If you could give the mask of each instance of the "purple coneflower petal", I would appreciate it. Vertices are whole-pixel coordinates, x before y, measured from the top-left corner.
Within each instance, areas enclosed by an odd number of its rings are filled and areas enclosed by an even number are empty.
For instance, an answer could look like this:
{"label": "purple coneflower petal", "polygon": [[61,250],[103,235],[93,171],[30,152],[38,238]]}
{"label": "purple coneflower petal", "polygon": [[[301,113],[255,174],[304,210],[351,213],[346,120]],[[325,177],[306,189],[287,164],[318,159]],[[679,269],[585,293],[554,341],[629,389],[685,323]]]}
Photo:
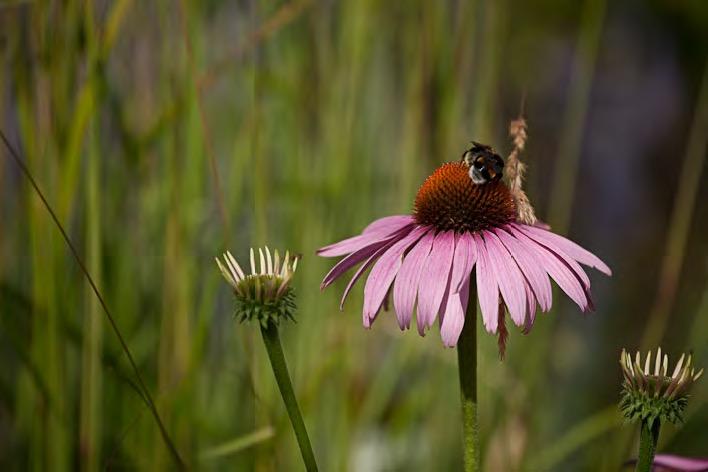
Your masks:
{"label": "purple coneflower petal", "polygon": [[708,458],[697,458],[685,457],[669,454],[656,454],[653,463],[654,468],[658,467],[662,470],[667,470],[686,472],[703,472],[708,471]]}
{"label": "purple coneflower petal", "polygon": [[464,233],[458,236],[455,248],[451,279],[450,290],[451,293],[459,292],[463,283],[467,280],[475,264],[477,255],[475,249],[475,243],[470,233]]}
{"label": "purple coneflower petal", "polygon": [[357,251],[367,246],[389,238],[389,237],[404,236],[415,226],[413,224],[409,224],[391,233],[391,235],[383,235],[380,233],[372,232],[352,237],[324,247],[317,250],[317,254],[324,257],[337,257]]}
{"label": "purple coneflower petal", "polygon": [[378,219],[369,224],[361,233],[365,234],[369,233],[374,234],[381,234],[383,235],[390,234],[403,227],[414,222],[414,218],[410,215],[393,215]]}
{"label": "purple coneflower petal", "polygon": [[419,333],[423,336],[426,328],[430,327],[439,311],[449,279],[455,245],[455,234],[450,230],[436,234],[432,249],[425,263],[425,275],[419,280],[418,295],[417,324]]}
{"label": "purple coneflower petal", "polygon": [[[590,291],[590,282],[589,278],[582,267],[577,263],[575,259],[556,246],[536,236],[527,234],[527,236],[546,248],[565,264],[571,270],[581,283],[587,303],[585,311],[593,311],[595,310]],[[518,225],[520,230],[523,230],[523,225]]]}
{"label": "purple coneflower petal", "polygon": [[415,228],[407,235],[398,241],[385,252],[376,263],[372,269],[367,279],[364,291],[364,308],[363,313],[364,325],[368,327],[375,317],[402,263],[402,253],[407,249],[429,230],[425,227],[419,227]]}
{"label": "purple coneflower petal", "polygon": [[561,249],[580,263],[594,268],[607,275],[612,275],[611,269],[600,259],[589,251],[580,246],[574,242],[559,235],[534,226],[522,225],[515,225],[520,227],[520,229],[528,234],[532,234]]}
{"label": "purple coneflower petal", "polygon": [[586,296],[586,292],[580,281],[571,269],[553,253],[544,246],[538,243],[513,226],[510,226],[511,230],[518,239],[538,255],[537,259],[541,263],[543,268],[556,282],[563,291],[584,311],[588,309],[588,301]]}
{"label": "purple coneflower petal", "polygon": [[496,333],[498,325],[498,318],[499,296],[497,283],[494,274],[484,242],[479,234],[475,233],[473,235],[477,256],[477,263],[476,278],[479,292],[478,296],[484,324],[488,332],[492,333]]}
{"label": "purple coneflower petal", "polygon": [[447,303],[441,325],[440,331],[443,342],[446,347],[452,347],[456,346],[458,340],[464,324],[465,318],[466,303],[463,307],[460,292],[455,292],[448,295]]}
{"label": "purple coneflower petal", "polygon": [[[449,284],[447,288],[448,292],[441,303],[440,323],[441,335],[446,347],[455,347],[464,323],[464,318],[469,296],[469,278],[476,259],[476,253],[472,236],[468,233],[463,233],[457,237]],[[463,297],[460,292],[464,287],[466,291]]]}
{"label": "purple coneflower petal", "polygon": [[386,251],[395,243],[395,240],[387,242],[383,247],[381,247],[363,263],[352,277],[349,282],[345,289],[342,297],[340,303],[339,308],[341,312],[343,310],[343,306],[348,295],[356,282],[374,261],[375,261]]}
{"label": "purple coneflower petal", "polygon": [[483,231],[482,235],[485,241],[486,249],[502,295],[512,319],[517,326],[524,326],[527,305],[526,304],[526,282],[520,270],[507,250],[496,235],[490,231]]}
{"label": "purple coneflower petal", "polygon": [[390,238],[377,241],[353,252],[336,264],[328,273],[324,278],[319,288],[324,289],[336,280],[341,275],[356,265],[368,258],[382,247],[396,240],[396,238]]}
{"label": "purple coneflower petal", "polygon": [[532,327],[535,320],[536,310],[536,306],[537,302],[533,292],[530,286],[526,285],[527,313],[526,311],[524,326],[522,331],[524,334],[528,334]]}
{"label": "purple coneflower petal", "polygon": [[[576,260],[569,255],[559,247],[533,234],[529,234],[525,232],[526,235],[537,243],[543,246],[555,255],[568,266],[579,279],[585,289],[589,289],[590,285],[590,281],[589,278],[583,269],[576,261]],[[517,225],[521,231],[524,229],[522,225]]]}
{"label": "purple coneflower petal", "polygon": [[402,331],[409,328],[415,303],[419,282],[424,269],[424,264],[430,252],[433,242],[435,236],[433,231],[429,231],[420,239],[405,257],[395,280],[393,294],[394,307],[399,325]]}
{"label": "purple coneflower petal", "polygon": [[542,311],[548,311],[552,303],[552,288],[547,274],[542,268],[542,264],[538,261],[535,253],[529,249],[508,232],[502,229],[495,229],[495,233],[500,239],[519,266],[540,305]]}
{"label": "purple coneflower petal", "polygon": [[[469,301],[469,294],[471,278],[471,272],[465,279],[460,287],[459,294],[460,292],[460,298],[463,309],[466,313],[467,306]],[[476,260],[476,251],[473,245],[473,250]],[[472,301],[476,304],[476,300]]]}

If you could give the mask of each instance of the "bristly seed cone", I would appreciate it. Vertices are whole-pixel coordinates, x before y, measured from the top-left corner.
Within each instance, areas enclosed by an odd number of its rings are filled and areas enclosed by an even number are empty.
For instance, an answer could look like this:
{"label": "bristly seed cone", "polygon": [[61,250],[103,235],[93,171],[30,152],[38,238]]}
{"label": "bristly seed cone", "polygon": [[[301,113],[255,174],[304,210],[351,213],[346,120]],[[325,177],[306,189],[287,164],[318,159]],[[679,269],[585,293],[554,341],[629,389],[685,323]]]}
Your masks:
{"label": "bristly seed cone", "polygon": [[415,200],[414,216],[418,224],[433,226],[439,231],[473,232],[502,226],[516,219],[516,210],[513,198],[507,186],[499,180],[480,185],[475,184],[469,176],[469,167],[463,162],[451,162],[443,165],[427,178],[420,188]]}

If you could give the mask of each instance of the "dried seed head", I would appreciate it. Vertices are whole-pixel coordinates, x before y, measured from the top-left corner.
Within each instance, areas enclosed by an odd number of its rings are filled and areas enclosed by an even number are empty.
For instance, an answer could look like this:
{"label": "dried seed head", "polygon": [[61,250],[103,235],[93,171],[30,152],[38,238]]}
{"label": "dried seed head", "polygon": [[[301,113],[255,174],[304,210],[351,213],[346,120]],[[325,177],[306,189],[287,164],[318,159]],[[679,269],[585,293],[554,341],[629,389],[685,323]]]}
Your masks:
{"label": "dried seed head", "polygon": [[517,209],[517,220],[525,224],[534,225],[537,221],[534,210],[527,196],[523,190],[522,185],[525,169],[525,165],[519,161],[519,154],[524,150],[526,141],[528,136],[526,131],[527,127],[525,120],[521,117],[510,122],[509,133],[513,141],[514,147],[506,161],[506,173],[507,181]]}

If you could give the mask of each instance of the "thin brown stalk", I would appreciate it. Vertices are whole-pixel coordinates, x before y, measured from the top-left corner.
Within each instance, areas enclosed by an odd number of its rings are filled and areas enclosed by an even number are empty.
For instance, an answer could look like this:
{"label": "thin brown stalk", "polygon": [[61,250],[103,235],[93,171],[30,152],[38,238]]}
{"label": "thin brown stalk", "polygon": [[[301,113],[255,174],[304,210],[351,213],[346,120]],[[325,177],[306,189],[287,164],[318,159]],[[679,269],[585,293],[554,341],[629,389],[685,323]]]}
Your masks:
{"label": "thin brown stalk", "polygon": [[169,436],[150,393],[145,383],[128,346],[114,318],[98,288],[75,247],[53,209],[45,197],[30,171],[18,153],[10,143],[4,132],[0,131],[0,137],[8,150],[9,154],[14,160],[39,197],[54,223],[60,232],[72,255],[88,282],[98,300],[121,347],[134,373],[141,391],[141,396],[150,410],[157,424],[163,439],[171,453],[176,464],[180,470],[185,470],[186,466]]}

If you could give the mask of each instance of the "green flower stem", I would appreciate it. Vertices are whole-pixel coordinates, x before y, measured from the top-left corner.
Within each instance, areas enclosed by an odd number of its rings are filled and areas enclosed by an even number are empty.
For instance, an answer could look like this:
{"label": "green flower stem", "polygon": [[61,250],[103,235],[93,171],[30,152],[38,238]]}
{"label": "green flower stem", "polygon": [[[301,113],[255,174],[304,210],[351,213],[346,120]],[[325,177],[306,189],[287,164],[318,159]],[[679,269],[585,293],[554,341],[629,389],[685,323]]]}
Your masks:
{"label": "green flower stem", "polygon": [[636,467],[636,472],[649,472],[652,470],[652,466],[656,450],[660,428],[660,420],[655,420],[650,428],[648,421],[642,421],[640,433],[639,455]]}
{"label": "green flower stem", "polygon": [[275,377],[299,445],[303,460],[307,471],[317,471],[318,469],[311,445],[292,385],[288,371],[279,336],[278,330],[276,325],[268,322],[266,328],[261,324],[261,331],[263,339]]}
{"label": "green flower stem", "polygon": [[477,345],[476,341],[477,321],[477,299],[476,282],[473,277],[470,282],[469,297],[464,326],[457,345],[459,378],[462,407],[463,435],[463,460],[465,472],[480,471],[480,465],[477,394]]}

